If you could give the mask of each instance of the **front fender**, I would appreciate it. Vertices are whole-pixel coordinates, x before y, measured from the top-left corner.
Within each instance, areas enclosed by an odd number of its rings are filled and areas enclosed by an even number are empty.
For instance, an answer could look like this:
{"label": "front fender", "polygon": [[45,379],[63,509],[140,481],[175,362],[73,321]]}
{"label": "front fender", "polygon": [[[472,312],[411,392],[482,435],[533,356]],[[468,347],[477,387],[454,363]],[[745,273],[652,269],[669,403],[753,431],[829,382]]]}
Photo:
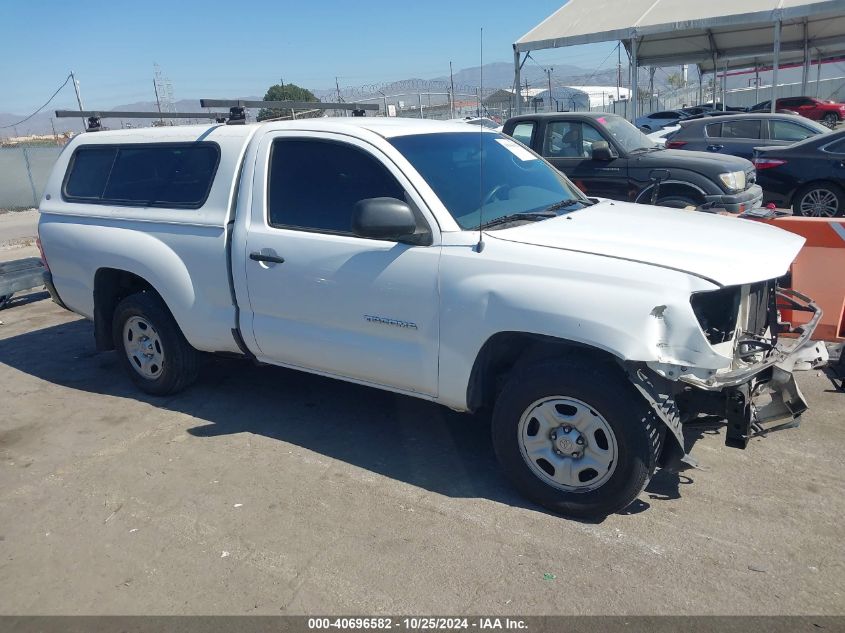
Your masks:
{"label": "front fender", "polygon": [[651,362],[648,359],[663,358],[668,363],[691,366],[713,371],[730,365],[731,360],[716,353],[706,340],[689,303],[690,293],[716,288],[712,283],[686,273],[629,261],[569,251],[544,249],[489,239],[482,255],[470,249],[445,248],[441,265],[441,298],[442,304],[439,394],[443,404],[465,410],[468,383],[472,368],[486,341],[500,332],[518,332],[555,338],[603,351],[623,361]]}

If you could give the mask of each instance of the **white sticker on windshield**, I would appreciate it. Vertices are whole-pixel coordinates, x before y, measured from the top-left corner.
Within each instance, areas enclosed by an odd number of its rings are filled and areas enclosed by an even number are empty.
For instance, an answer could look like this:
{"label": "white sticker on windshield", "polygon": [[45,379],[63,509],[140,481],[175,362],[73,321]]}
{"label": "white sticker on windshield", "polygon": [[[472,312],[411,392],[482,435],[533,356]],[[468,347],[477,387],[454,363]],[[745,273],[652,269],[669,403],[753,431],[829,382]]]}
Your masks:
{"label": "white sticker on windshield", "polygon": [[512,140],[499,138],[500,139],[495,139],[498,143],[505,147],[519,159],[523,161],[537,160],[537,157],[522,146]]}

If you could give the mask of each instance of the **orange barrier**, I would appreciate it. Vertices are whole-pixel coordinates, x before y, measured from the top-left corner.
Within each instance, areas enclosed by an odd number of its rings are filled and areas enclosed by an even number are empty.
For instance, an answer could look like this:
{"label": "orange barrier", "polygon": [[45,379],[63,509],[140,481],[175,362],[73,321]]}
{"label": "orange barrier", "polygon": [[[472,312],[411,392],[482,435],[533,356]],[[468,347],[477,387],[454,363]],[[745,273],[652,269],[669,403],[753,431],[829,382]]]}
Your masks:
{"label": "orange barrier", "polygon": [[[794,217],[778,217],[758,220],[802,236],[807,240],[791,268],[792,288],[814,300],[822,309],[824,313],[814,335],[813,339],[837,342],[845,341],[845,218],[831,219]],[[784,320],[797,324],[805,323],[809,318],[802,311],[783,315]]]}

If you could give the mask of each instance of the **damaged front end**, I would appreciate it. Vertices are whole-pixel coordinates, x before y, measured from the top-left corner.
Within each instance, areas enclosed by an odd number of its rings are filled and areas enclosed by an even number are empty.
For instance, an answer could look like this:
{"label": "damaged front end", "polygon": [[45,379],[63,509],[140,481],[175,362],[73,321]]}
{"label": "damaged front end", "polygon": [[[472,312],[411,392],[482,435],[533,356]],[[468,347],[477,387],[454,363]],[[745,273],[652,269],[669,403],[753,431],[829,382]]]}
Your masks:
{"label": "damaged front end", "polygon": [[[779,288],[774,280],[694,294],[690,302],[697,321],[712,350],[725,358],[726,366],[716,369],[679,364],[678,360],[628,364],[628,374],[633,384],[652,406],[678,441],[679,458],[694,465],[684,446],[683,425],[703,416],[715,416],[727,422],[725,441],[728,446],[744,449],[751,438],[798,425],[802,414],[808,406],[793,376],[793,371],[819,366],[827,361],[827,349],[823,343],[813,343],[811,337],[822,316],[821,309],[810,299],[794,290]],[[807,323],[794,328],[781,322],[779,316],[784,309],[811,314]]]}

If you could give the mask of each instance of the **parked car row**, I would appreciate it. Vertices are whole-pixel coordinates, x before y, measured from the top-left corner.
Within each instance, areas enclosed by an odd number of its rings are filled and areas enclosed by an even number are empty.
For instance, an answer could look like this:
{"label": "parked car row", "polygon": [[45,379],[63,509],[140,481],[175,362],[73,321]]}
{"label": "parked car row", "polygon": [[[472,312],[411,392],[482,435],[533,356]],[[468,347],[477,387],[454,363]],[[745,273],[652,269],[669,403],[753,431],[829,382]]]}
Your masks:
{"label": "parked car row", "polygon": [[[692,119],[719,117],[741,113],[770,113],[772,101],[768,100],[747,108],[727,107],[723,108],[721,104],[708,104],[655,112],[636,118],[635,125],[648,134]],[[821,122],[830,129],[835,128],[845,117],[845,104],[808,97],[789,97],[777,99],[775,113],[797,115],[810,120]]]}

